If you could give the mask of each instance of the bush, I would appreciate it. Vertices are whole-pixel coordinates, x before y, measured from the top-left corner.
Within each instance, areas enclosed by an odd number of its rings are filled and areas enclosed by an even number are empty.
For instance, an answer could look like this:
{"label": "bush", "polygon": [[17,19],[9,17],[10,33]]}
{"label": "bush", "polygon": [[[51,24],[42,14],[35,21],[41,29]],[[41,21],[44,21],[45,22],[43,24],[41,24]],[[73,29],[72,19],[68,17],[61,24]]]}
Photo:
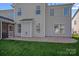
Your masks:
{"label": "bush", "polygon": [[72,38],[77,39],[79,39],[79,34],[72,34]]}

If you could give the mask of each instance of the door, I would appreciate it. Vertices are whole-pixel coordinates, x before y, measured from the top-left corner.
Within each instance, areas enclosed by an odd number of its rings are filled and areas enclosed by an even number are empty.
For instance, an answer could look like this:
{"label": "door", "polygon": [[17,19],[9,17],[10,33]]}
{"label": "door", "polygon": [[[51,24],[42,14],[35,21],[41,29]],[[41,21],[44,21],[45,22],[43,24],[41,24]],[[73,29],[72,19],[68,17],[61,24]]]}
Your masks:
{"label": "door", "polygon": [[13,38],[14,34],[14,25],[9,24],[8,27],[8,36],[9,38]]}
{"label": "door", "polygon": [[21,30],[22,28],[21,32],[21,36],[24,37],[32,37],[32,23],[30,22],[25,22],[27,23],[23,23],[22,22],[21,27],[22,25]]}
{"label": "door", "polygon": [[2,38],[8,38],[8,23],[2,22]]}

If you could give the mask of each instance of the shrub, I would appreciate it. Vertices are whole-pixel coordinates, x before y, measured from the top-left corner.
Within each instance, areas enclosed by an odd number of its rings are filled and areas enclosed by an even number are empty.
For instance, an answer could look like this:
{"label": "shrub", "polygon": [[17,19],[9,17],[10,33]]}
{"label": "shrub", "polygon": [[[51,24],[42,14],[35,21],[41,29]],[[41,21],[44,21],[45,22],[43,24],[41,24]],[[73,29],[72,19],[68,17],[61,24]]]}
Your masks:
{"label": "shrub", "polygon": [[72,38],[77,39],[79,39],[79,34],[72,34]]}

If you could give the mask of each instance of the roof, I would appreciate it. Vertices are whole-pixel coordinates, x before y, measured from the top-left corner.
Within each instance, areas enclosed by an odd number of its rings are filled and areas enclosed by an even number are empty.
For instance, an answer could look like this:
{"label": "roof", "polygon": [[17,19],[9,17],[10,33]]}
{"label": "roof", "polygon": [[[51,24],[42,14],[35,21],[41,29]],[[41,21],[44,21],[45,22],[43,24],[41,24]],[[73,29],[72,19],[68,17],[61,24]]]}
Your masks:
{"label": "roof", "polygon": [[0,16],[0,18],[7,20],[14,22],[14,20],[3,16]]}
{"label": "roof", "polygon": [[78,9],[72,18],[72,19],[76,16],[79,11],[79,9]]}
{"label": "roof", "polygon": [[59,6],[70,6],[68,5],[73,6],[74,3],[64,3],[66,4],[54,5],[48,6],[50,7],[54,6],[52,7]]}
{"label": "roof", "polygon": [[34,19],[21,19],[23,20],[19,20],[22,21],[32,21]]}
{"label": "roof", "polygon": [[13,11],[15,9],[6,9],[8,10],[4,9],[2,10],[0,10],[1,11]]}

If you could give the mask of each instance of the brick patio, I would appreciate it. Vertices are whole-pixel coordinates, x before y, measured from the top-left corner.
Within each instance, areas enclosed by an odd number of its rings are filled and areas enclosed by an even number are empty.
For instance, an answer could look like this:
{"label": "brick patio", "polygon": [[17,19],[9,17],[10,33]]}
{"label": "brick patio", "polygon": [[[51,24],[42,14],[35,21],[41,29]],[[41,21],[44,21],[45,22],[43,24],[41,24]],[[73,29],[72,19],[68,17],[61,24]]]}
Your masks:
{"label": "brick patio", "polygon": [[62,43],[76,43],[78,41],[72,38],[62,37],[31,37],[33,38],[27,37],[28,38],[20,37],[16,37],[14,38],[6,38],[9,40],[17,40],[28,41],[32,41],[45,42],[49,42]]}

